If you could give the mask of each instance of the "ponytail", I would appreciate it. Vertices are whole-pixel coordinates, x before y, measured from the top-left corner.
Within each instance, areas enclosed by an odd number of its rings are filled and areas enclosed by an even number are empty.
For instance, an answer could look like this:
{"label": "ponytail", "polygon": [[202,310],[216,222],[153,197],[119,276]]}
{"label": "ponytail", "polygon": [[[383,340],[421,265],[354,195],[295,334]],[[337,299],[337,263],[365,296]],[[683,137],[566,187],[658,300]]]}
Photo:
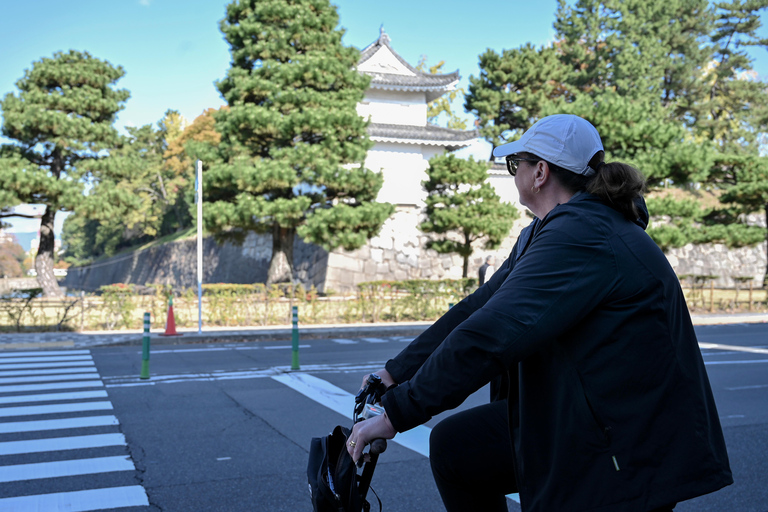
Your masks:
{"label": "ponytail", "polygon": [[585,191],[600,198],[622,214],[628,219],[634,221],[640,216],[635,200],[641,196],[645,189],[645,178],[638,170],[626,164],[615,162],[607,163],[603,161],[604,151],[598,151],[589,162],[589,167],[596,172],[590,176],[585,176],[562,168],[547,162],[551,173],[560,183],[564,187],[573,193]]}
{"label": "ponytail", "polygon": [[630,220],[635,220],[640,216],[635,200],[642,195],[645,189],[645,179],[639,171],[630,165],[618,162],[603,163],[604,153],[601,151],[596,154],[590,162],[590,167],[596,170],[596,174],[591,177],[586,185],[586,191],[604,200]]}

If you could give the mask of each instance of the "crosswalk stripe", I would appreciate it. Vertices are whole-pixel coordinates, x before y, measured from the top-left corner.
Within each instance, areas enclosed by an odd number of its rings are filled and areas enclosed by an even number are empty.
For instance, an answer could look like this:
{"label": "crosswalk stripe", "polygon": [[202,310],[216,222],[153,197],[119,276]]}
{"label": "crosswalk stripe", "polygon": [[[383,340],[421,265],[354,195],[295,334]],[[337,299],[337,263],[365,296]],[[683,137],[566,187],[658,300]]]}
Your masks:
{"label": "crosswalk stripe", "polygon": [[0,417],[25,416],[66,413],[71,412],[96,411],[101,410],[113,410],[111,402],[107,401],[100,402],[87,402],[63,404],[42,405],[11,407],[6,407],[0,408]]}
{"label": "crosswalk stripe", "polygon": [[121,471],[132,471],[136,468],[128,456],[115,456],[85,459],[80,459],[4,466],[0,466],[0,482],[9,482],[27,480],[51,478]]}
{"label": "crosswalk stripe", "polygon": [[36,391],[70,389],[96,387],[103,387],[103,384],[101,380],[87,380],[89,381],[66,382],[62,382],[42,384],[12,385],[0,386],[0,393],[10,393]]}
{"label": "crosswalk stripe", "polygon": [[65,429],[104,426],[115,426],[119,424],[117,418],[112,415],[105,415],[99,416],[46,420],[15,422],[0,423],[0,434],[7,433],[14,433]]}
{"label": "crosswalk stripe", "polygon": [[72,392],[66,393],[56,393],[29,395],[0,396],[0,404],[23,403],[33,402],[52,401],[75,400],[97,398],[107,398],[107,391],[101,390],[95,391]]}
{"label": "crosswalk stripe", "polygon": [[26,363],[49,362],[79,361],[93,360],[90,355],[75,355],[73,356],[49,356],[27,357],[8,357],[0,360],[1,361],[6,364],[11,363]]}
{"label": "crosswalk stripe", "polygon": [[[86,373],[70,374],[66,375],[48,376],[24,377],[20,377],[0,378],[0,384],[12,384],[38,382],[54,381],[77,380],[98,377],[96,370]],[[1,387],[0,391],[2,391]]]}
{"label": "crosswalk stripe", "polygon": [[149,504],[146,492],[142,486],[134,486],[100,489],[94,489],[79,491],[7,498],[0,498],[0,510],[21,511],[54,511],[83,512],[128,507],[148,506]]}
{"label": "crosswalk stripe", "polygon": [[32,369],[37,368],[55,368],[78,367],[93,366],[93,359],[88,360],[76,361],[54,362],[24,363],[18,363],[4,364],[0,360],[0,370]]}
{"label": "crosswalk stripe", "polygon": [[81,436],[77,436],[58,438],[52,438],[18,441],[0,442],[0,456],[33,453],[38,453],[50,451],[96,448],[110,446],[121,446],[126,444],[125,436],[120,433],[112,433],[108,434],[100,434]]}
{"label": "crosswalk stripe", "polygon": [[44,356],[75,355],[90,355],[90,350],[67,350],[65,351],[48,351],[42,352],[32,351],[16,352],[4,353],[0,353],[0,361],[5,358],[21,357],[28,356]]}
{"label": "crosswalk stripe", "polygon": [[7,377],[14,376],[48,375],[56,375],[71,374],[81,372],[96,372],[95,367],[89,368],[80,367],[78,368],[66,368],[44,369],[29,369],[6,371],[0,372],[0,374]]}

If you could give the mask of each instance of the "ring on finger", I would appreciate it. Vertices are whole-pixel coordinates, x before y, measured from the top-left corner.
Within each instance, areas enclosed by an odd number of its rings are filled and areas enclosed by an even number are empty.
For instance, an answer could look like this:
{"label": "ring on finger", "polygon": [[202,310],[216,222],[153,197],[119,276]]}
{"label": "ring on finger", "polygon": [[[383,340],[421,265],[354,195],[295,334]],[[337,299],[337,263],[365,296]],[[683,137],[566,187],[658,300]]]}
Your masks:
{"label": "ring on finger", "polygon": [[349,444],[353,449],[356,445],[356,442],[352,440],[351,441],[350,439]]}

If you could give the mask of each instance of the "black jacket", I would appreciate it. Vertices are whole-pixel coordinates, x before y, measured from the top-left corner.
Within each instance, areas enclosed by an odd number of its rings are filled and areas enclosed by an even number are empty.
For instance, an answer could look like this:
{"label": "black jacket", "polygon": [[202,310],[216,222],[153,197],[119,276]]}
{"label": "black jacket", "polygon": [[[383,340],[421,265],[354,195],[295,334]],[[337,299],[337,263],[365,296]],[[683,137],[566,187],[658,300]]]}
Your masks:
{"label": "black jacket", "polygon": [[708,493],[732,483],[725,444],[701,354],[679,282],[663,253],[644,231],[646,217],[634,224],[590,194],[579,194],[524,230],[512,253],[488,283],[454,307],[385,367],[400,385],[384,395],[383,404],[396,431],[406,431],[463,402],[466,397],[493,379],[506,378],[510,425],[522,507],[525,512],[549,511],[641,512]]}

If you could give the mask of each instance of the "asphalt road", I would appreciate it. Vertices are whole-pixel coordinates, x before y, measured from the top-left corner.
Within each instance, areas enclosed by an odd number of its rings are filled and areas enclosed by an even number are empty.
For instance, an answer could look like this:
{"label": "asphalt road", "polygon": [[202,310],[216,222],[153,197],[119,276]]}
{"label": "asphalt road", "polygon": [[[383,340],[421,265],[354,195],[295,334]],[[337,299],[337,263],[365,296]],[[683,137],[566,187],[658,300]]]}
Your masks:
{"label": "asphalt road", "polygon": [[[290,372],[291,357],[290,342],[263,342],[152,346],[149,380],[140,380],[141,352],[137,346],[0,354],[0,511],[54,510],[195,511],[311,511],[306,484],[307,453],[311,437],[327,434],[337,424],[351,425],[351,396],[358,390],[362,375],[380,367],[410,340],[396,337],[306,340],[300,343],[300,372]],[[678,505],[678,512],[713,511],[764,512],[768,510],[768,355],[768,324],[697,327],[727,442],[736,483],[725,490]],[[411,436],[397,436],[413,450],[392,442],[380,459],[372,484],[387,511],[443,510],[424,454],[426,429]],[[487,388],[474,393],[460,409],[488,401]],[[511,498],[509,510],[520,510]],[[432,427],[441,418],[435,418],[425,426]]]}

